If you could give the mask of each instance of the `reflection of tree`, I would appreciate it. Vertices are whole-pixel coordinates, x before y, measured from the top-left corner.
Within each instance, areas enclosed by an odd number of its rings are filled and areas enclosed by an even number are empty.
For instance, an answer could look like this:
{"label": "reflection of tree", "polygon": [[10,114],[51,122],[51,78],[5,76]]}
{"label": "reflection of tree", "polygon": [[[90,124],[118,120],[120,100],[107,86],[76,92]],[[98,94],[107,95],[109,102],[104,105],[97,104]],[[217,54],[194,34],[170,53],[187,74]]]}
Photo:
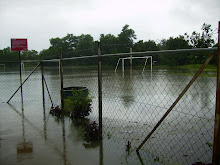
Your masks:
{"label": "reflection of tree", "polygon": [[71,130],[70,133],[72,134],[71,137],[76,138],[78,138],[75,140],[80,141],[82,141],[80,140],[84,141],[83,138],[85,132],[84,131],[85,127],[84,129],[84,124],[85,126],[88,122],[89,124],[89,119],[85,118],[81,119],[75,119],[73,120],[73,124],[70,125],[71,128],[69,129]]}
{"label": "reflection of tree", "polygon": [[63,134],[63,137],[62,135],[63,139],[63,157],[64,165],[68,164],[67,163],[67,159],[66,148],[66,133],[65,124],[65,120],[63,117],[62,122],[62,128],[63,132],[62,130]]}
{"label": "reflection of tree", "polygon": [[100,147],[99,152],[100,150],[99,157],[100,155],[99,160],[99,165],[103,165],[103,156],[104,158],[103,151],[103,143],[102,139],[100,143]]}
{"label": "reflection of tree", "polygon": [[209,77],[202,77],[200,82],[199,85],[201,89],[197,91],[201,94],[198,94],[202,96],[200,96],[201,98],[201,107],[207,107],[210,103],[213,104],[209,101],[212,99],[210,99],[213,95],[210,94],[210,84],[209,80],[210,81]]}
{"label": "reflection of tree", "polygon": [[85,131],[86,125],[87,125],[92,122],[87,118],[80,118],[78,119],[74,119],[70,129],[71,130],[71,134],[73,134],[70,136],[77,138],[77,141],[82,141],[83,146],[87,149],[99,147],[97,146],[100,146],[101,140],[89,140],[85,138]]}
{"label": "reflection of tree", "polygon": [[83,145],[86,149],[95,148],[99,146],[100,146],[100,141],[89,141],[91,142],[83,143]]}

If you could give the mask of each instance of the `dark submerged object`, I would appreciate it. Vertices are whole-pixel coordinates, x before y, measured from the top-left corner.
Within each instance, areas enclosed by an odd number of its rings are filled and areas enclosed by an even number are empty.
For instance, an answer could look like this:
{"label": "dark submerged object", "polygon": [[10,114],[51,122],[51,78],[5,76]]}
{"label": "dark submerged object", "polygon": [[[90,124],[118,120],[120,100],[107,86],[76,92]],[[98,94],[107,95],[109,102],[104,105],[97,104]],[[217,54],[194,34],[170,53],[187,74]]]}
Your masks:
{"label": "dark submerged object", "polygon": [[129,140],[128,143],[126,145],[126,151],[129,152],[131,147],[131,142]]}
{"label": "dark submerged object", "polygon": [[72,91],[74,90],[78,91],[82,91],[87,94],[88,92],[88,88],[86,87],[78,87],[74,86],[76,87],[69,87],[63,88],[63,92],[64,98],[65,100],[68,96],[72,96]]}
{"label": "dark submerged object", "polygon": [[50,112],[50,114],[57,116],[61,116],[62,111],[60,107],[58,106],[54,107],[51,107]]}

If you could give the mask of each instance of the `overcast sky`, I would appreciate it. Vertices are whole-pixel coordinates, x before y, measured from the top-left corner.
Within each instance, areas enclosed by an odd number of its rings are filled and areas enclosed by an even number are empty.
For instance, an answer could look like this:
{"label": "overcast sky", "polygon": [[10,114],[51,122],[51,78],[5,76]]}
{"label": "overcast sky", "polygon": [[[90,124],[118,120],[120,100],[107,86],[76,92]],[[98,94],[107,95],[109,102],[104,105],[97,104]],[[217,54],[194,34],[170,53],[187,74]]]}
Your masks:
{"label": "overcast sky", "polygon": [[[86,34],[91,34],[95,41],[99,39],[100,34],[108,34],[110,33],[116,35],[120,33],[123,26],[127,23],[134,30],[137,36],[137,40],[153,40],[157,42],[164,38],[175,37],[186,32],[191,33],[194,31],[201,32],[201,27],[203,23],[211,24],[213,29],[217,32],[216,28],[220,19],[220,0],[0,0],[0,50],[10,45],[10,38],[27,38],[28,42],[29,50],[34,50],[41,51],[42,49],[46,49],[50,46],[49,39],[57,37],[64,37],[67,33],[71,33],[75,35]],[[215,35],[215,39],[217,39],[217,34]]]}

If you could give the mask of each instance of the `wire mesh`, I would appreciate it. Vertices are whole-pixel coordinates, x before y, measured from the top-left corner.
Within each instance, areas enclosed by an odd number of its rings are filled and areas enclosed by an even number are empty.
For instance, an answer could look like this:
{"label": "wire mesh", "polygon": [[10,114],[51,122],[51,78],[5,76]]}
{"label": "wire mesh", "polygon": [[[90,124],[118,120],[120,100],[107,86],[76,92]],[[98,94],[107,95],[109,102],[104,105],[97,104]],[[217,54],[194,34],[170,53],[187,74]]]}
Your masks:
{"label": "wire mesh", "polygon": [[[124,141],[124,147],[129,141],[132,149],[136,149],[149,133],[173,103],[183,90],[192,78],[195,73],[202,64],[193,65],[175,66],[172,67],[160,65],[154,65],[152,75],[149,66],[147,71],[143,73],[140,66],[132,66],[132,71],[128,65],[124,72],[120,70],[116,73],[103,70],[103,87],[104,131],[107,135]],[[197,79],[180,101],[147,142],[141,149],[141,156],[144,158],[150,154],[154,155],[154,160],[163,164],[190,164],[197,162],[211,163],[212,157],[212,150],[215,104],[216,80],[216,69],[209,66]],[[163,54],[165,59],[167,55],[168,60],[172,58],[176,59],[178,55],[183,55],[177,53],[175,54]],[[153,56],[153,59],[158,58]]]}
{"label": "wire mesh", "polygon": [[[116,54],[112,56],[103,55],[102,60],[102,92],[103,114],[102,118],[103,122],[103,148],[107,148],[112,151],[113,159],[124,156],[125,160],[120,160],[121,163],[133,162],[156,164],[191,164],[195,162],[211,163],[212,157],[212,150],[215,104],[216,82],[216,58],[214,58],[197,79],[167,117],[140,150],[138,156],[135,151],[141,143],[169,108],[180,94],[206,59],[210,53],[206,50],[199,53],[189,52],[167,52],[152,54],[142,52],[139,54],[132,53],[134,57],[152,56],[153,60],[153,71],[151,71],[150,62],[148,61],[144,72],[142,72],[145,63],[145,59],[132,59],[132,69],[130,68],[130,60],[124,62],[124,72],[121,63],[115,73],[115,67],[119,58],[130,57],[130,54]],[[68,60],[63,60],[64,87],[84,86],[89,89],[90,96],[92,96],[92,112],[89,117],[89,120],[98,122],[98,74],[97,57],[92,58],[92,55],[97,55],[97,49],[92,49],[74,52],[63,52],[63,58],[72,58]],[[44,61],[44,76],[53,101],[56,105],[60,105],[60,84],[59,61],[59,55],[57,55],[55,61]],[[40,67],[23,86],[24,94],[24,101],[42,100],[42,81]],[[5,76],[1,76],[1,101],[5,103],[10,96],[19,86],[19,72],[7,71],[7,74],[0,72]],[[105,44],[102,48],[104,53],[129,53],[129,49],[128,45],[105,46]],[[36,63],[28,63],[29,67],[22,73],[25,78],[31,71]],[[20,101],[19,91],[13,101]],[[45,90],[46,102],[50,100]],[[72,57],[81,57],[86,56],[88,57],[79,59]],[[196,56],[196,61],[189,61]]]}

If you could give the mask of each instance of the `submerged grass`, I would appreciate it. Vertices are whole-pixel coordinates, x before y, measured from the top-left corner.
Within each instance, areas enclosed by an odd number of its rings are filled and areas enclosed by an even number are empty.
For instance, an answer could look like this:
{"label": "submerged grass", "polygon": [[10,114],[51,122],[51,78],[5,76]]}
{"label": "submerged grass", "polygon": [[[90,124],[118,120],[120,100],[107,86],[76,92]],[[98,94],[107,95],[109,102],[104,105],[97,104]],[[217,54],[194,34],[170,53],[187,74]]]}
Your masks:
{"label": "submerged grass", "polygon": [[[202,65],[203,64],[190,64],[186,65],[175,66],[161,65],[154,65],[153,68],[155,69],[159,69],[174,70],[187,70],[192,72],[193,71],[198,71]],[[204,70],[204,71],[215,72],[217,71],[217,66],[211,65],[210,64],[206,66]]]}
{"label": "submerged grass", "polygon": [[[174,74],[183,75],[192,76],[201,68],[202,64],[190,64],[188,65],[174,66],[162,65],[158,65],[153,67],[153,70],[162,70],[166,71],[166,73],[170,74]],[[217,71],[217,66],[211,65],[207,65],[204,69],[202,73],[201,72],[200,77],[216,77]]]}

